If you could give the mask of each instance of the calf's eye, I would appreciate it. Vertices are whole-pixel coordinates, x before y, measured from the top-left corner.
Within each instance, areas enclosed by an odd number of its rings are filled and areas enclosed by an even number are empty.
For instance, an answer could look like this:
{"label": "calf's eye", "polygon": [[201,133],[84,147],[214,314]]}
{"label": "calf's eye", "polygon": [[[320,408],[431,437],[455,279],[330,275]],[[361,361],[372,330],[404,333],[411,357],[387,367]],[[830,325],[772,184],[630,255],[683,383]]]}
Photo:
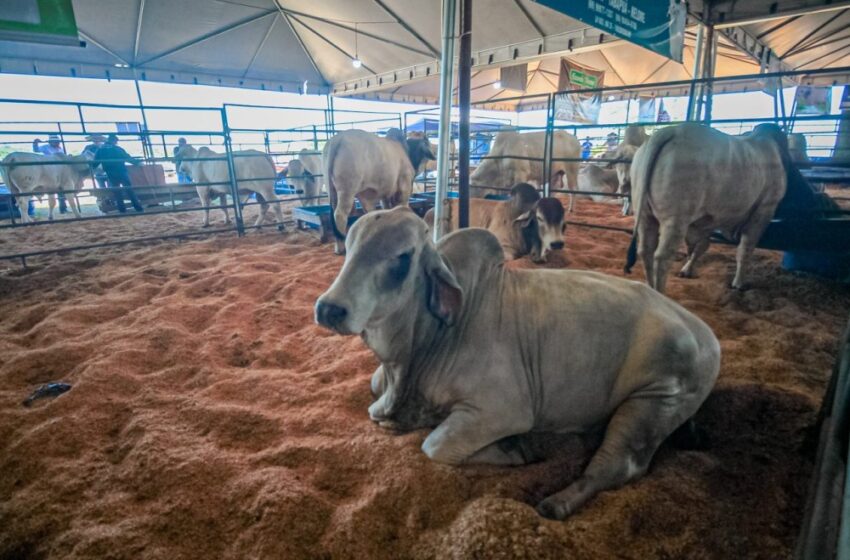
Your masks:
{"label": "calf's eye", "polygon": [[387,271],[385,284],[388,289],[396,288],[401,285],[408,275],[410,270],[413,250],[411,250],[398,256],[392,260]]}

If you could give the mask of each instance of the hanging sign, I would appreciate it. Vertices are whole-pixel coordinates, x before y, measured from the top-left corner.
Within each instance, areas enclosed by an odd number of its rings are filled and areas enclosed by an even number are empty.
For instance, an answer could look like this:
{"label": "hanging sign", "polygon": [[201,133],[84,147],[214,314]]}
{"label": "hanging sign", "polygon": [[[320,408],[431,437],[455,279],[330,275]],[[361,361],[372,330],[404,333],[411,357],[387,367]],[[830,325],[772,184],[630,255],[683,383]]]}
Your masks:
{"label": "hanging sign", "polygon": [[639,109],[638,122],[654,122],[656,117],[656,97],[639,97]]}
{"label": "hanging sign", "polygon": [[558,89],[563,92],[556,95],[555,100],[555,118],[559,120],[576,123],[597,124],[602,102],[601,92],[581,93],[568,93],[569,90],[578,90],[602,88],[604,81],[604,72],[579,65],[562,57],[560,68]]}
{"label": "hanging sign", "polygon": [[687,11],[685,2],[677,0],[534,0],[539,3],[556,10],[605,32],[619,37],[681,63],[683,59],[684,33]]}
{"label": "hanging sign", "polygon": [[73,9],[72,0],[0,0],[0,40],[22,41],[74,46],[79,46],[80,42]]}
{"label": "hanging sign", "polygon": [[831,102],[831,87],[803,86],[799,86],[796,91],[794,110],[794,115],[800,115],[817,116],[830,114]]}

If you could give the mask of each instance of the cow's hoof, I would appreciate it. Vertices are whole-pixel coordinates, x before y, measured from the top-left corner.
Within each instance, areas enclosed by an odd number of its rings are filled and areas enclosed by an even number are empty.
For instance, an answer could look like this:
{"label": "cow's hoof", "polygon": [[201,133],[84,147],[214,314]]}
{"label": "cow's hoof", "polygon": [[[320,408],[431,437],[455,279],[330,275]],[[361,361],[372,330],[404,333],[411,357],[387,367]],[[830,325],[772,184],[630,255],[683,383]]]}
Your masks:
{"label": "cow's hoof", "polygon": [[286,231],[285,228],[284,224],[278,224],[277,226],[277,230],[282,233]]}
{"label": "cow's hoof", "polygon": [[539,515],[548,519],[559,521],[566,519],[570,513],[562,500],[550,497],[539,503],[535,509]]}

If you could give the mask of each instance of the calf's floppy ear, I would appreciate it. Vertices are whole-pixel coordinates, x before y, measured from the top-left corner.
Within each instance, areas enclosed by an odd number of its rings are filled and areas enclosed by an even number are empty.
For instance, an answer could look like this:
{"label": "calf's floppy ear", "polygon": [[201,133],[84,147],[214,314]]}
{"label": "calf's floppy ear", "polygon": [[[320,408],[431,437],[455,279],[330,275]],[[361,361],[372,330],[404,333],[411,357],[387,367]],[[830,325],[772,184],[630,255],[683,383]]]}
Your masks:
{"label": "calf's floppy ear", "polygon": [[523,213],[514,220],[514,224],[515,223],[519,224],[521,228],[525,228],[529,226],[535,217],[535,209],[531,209]]}
{"label": "calf's floppy ear", "polygon": [[463,292],[454,275],[433,246],[429,243],[424,246],[422,258],[428,282],[427,304],[430,312],[445,324],[449,326],[454,324],[461,310],[463,299]]}

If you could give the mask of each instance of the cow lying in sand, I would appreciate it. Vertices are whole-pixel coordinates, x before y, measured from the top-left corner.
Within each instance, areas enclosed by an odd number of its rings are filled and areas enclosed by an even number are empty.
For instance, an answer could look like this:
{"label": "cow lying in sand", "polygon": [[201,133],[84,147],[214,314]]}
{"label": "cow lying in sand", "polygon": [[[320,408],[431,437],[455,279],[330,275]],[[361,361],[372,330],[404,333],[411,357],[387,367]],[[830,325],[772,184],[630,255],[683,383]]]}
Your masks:
{"label": "cow lying in sand", "polygon": [[543,160],[545,149],[546,131],[524,133],[513,131],[502,131],[497,134],[487,157],[492,159],[483,159],[470,178],[470,192],[473,197],[483,197],[488,194],[502,194],[490,187],[506,190],[518,183],[530,183],[542,186],[548,182],[553,190],[563,188],[564,178],[569,189],[577,190],[580,161],[556,161],[557,158],[580,158],[581,147],[577,139],[572,135],[564,131],[559,130],[554,132],[552,143],[553,159],[549,177],[544,177]]}
{"label": "cow lying in sand", "polygon": [[296,191],[302,194],[305,206],[314,206],[319,204],[319,198],[324,188],[324,178],[322,174],[322,157],[321,153],[306,149],[302,149],[299,153],[298,157],[290,162],[284,174],[287,179],[287,183],[293,187]]}
{"label": "cow lying in sand", "polygon": [[385,137],[379,137],[371,133],[360,130],[348,130],[335,135],[325,146],[323,152],[323,164],[333,215],[331,222],[335,233],[337,254],[345,254],[344,240],[349,216],[354,207],[355,197],[366,213],[375,210],[379,201],[385,209],[400,205],[407,206],[412,190],[414,173],[423,160],[435,159],[426,138],[406,138],[399,129],[390,129]]}
{"label": "cow lying in sand", "polygon": [[[785,137],[780,128],[772,124],[759,125],[749,136],[733,137],[699,124],[684,124],[657,131],[635,156],[631,171],[632,194],[635,212],[635,231],[638,253],[643,261],[647,280],[650,286],[663,293],[665,289],[667,274],[676,250],[685,240],[689,256],[679,275],[685,277],[694,277],[696,260],[707,250],[711,233],[718,229],[729,237],[740,239],[737,250],[737,268],[732,287],[741,289],[744,285],[747,266],[752,252],[786,192],[786,171],[783,161],[790,161]],[[626,268],[627,273],[636,260],[632,247]]]}
{"label": "cow lying in sand", "polygon": [[502,248],[495,237],[483,229],[465,229],[446,236],[434,247],[425,222],[405,208],[371,213],[359,219],[349,233],[345,263],[331,287],[316,301],[316,322],[343,334],[359,334],[381,361],[371,383],[378,399],[368,408],[372,420],[399,429],[434,428],[421,447],[430,459],[448,464],[477,463],[520,465],[528,461],[523,439],[512,437],[531,432],[583,432],[608,422],[604,440],[580,478],[536,507],[542,515],[563,520],[601,491],[616,488],[644,474],[658,446],[680,426],[692,427],[690,420],[712,389],[719,370],[720,345],[708,326],[678,304],[638,283],[587,271],[505,269]]}
{"label": "cow lying in sand", "polygon": [[[503,249],[505,258],[511,260],[530,254],[533,262],[546,262],[550,252],[564,248],[564,234],[566,227],[564,220],[564,207],[558,198],[541,198],[537,190],[526,182],[513,186],[510,201],[470,199],[469,226],[486,229],[495,235]],[[450,221],[446,233],[459,229],[458,199],[450,199],[449,212]],[[430,209],[425,216],[425,220],[429,227],[434,227],[434,210]]]}
{"label": "cow lying in sand", "polygon": [[[213,196],[219,196],[221,208],[225,216],[225,225],[230,223],[227,207],[226,196],[231,193],[230,176],[228,169],[228,162],[223,154],[219,154],[206,147],[197,148],[187,145],[179,150],[177,155],[181,160],[180,171],[189,175],[194,183],[209,183],[204,185],[197,185],[196,189],[202,204],[205,208],[203,227],[209,227],[209,211],[210,201]],[[233,161],[238,187],[244,205],[251,193],[255,193],[261,205],[259,215],[254,226],[262,226],[270,202],[274,203],[274,209],[279,227],[283,227],[283,215],[275,191],[276,169],[269,154],[255,150],[233,151]]]}
{"label": "cow lying in sand", "polygon": [[[73,193],[82,189],[84,179],[91,176],[90,157],[86,155],[69,156],[65,155],[44,155],[26,152],[11,152],[0,163],[0,174],[11,193],[25,195],[16,197],[17,204],[21,210],[21,222],[25,224],[32,220],[26,211],[31,197],[25,193],[52,191],[48,194],[49,206],[48,213],[49,219],[53,220],[57,192]],[[81,214],[77,198],[72,194],[66,198],[75,216],[79,218]]]}

